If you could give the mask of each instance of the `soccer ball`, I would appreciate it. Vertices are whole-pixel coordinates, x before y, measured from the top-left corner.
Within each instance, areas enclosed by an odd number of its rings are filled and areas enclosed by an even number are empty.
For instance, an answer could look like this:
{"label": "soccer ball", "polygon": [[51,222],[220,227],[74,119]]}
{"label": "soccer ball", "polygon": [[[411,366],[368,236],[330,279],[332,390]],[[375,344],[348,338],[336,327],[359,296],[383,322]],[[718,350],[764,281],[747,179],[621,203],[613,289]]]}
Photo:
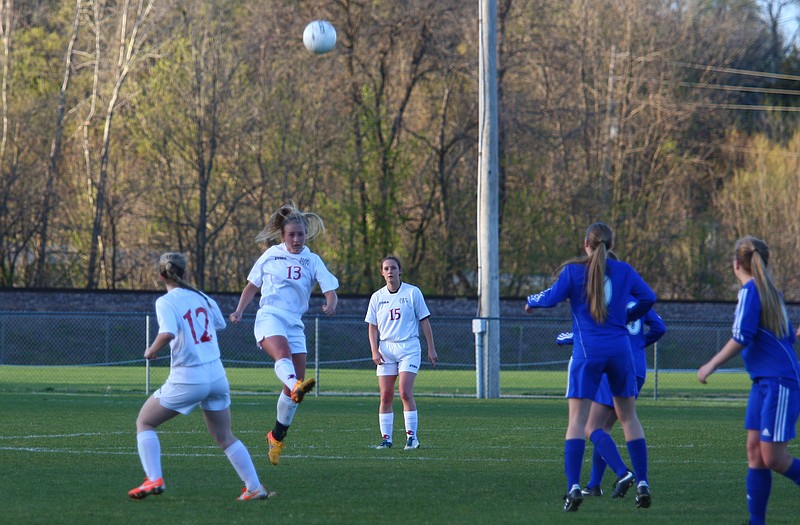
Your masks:
{"label": "soccer ball", "polygon": [[307,50],[315,54],[323,54],[329,52],[335,47],[336,41],[336,31],[332,24],[325,20],[315,20],[308,24],[305,29],[303,35],[303,43]]}

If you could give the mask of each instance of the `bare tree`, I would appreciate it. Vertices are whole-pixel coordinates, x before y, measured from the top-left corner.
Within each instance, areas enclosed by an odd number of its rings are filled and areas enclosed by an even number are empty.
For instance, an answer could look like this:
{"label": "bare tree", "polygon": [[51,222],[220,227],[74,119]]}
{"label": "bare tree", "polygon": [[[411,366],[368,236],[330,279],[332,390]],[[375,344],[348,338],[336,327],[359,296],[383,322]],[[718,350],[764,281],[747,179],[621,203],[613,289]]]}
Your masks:
{"label": "bare tree", "polygon": [[44,283],[49,237],[49,220],[54,207],[53,199],[55,194],[54,189],[57,182],[61,177],[60,168],[60,163],[66,106],[66,97],[72,75],[74,51],[78,37],[82,12],[83,0],[76,0],[75,13],[72,29],[65,54],[63,78],[58,98],[55,125],[50,151],[44,191],[42,197],[42,216],[39,231],[39,242],[38,257],[34,279],[34,284],[41,287]]}
{"label": "bare tree", "polygon": [[[105,114],[96,185],[94,183],[94,217],[92,229],[87,272],[87,288],[95,288],[97,284],[97,260],[102,257],[103,248],[102,244],[104,208],[106,200],[106,192],[112,129],[112,122],[120,96],[121,89],[147,38],[145,25],[153,6],[154,0],[139,0],[134,12],[134,21],[128,28],[130,5],[130,0],[124,0],[118,11],[118,22],[117,59],[111,79],[111,88]],[[94,15],[98,15],[97,8]]]}

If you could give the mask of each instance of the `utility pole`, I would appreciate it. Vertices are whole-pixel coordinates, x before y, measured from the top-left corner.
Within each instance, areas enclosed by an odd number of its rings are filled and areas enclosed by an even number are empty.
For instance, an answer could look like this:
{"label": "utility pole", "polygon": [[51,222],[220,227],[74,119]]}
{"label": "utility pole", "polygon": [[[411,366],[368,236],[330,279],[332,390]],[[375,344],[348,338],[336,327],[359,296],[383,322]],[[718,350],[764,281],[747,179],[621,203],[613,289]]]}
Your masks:
{"label": "utility pole", "polygon": [[499,247],[498,148],[497,51],[497,9],[496,0],[480,0],[479,89],[479,143],[478,148],[479,162],[477,230],[478,245],[479,307],[478,318],[473,323],[473,331],[476,337],[477,398],[500,398]]}

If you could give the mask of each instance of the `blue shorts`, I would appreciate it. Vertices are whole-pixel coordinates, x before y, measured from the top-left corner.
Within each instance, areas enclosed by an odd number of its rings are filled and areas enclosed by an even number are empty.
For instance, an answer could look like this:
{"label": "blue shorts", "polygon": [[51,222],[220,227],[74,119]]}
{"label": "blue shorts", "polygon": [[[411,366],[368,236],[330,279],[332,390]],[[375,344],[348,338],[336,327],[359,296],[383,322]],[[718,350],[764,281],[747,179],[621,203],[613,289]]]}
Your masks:
{"label": "blue shorts", "polygon": [[[604,374],[593,401],[600,404],[613,408],[613,399],[607,377]],[[637,376],[637,393],[635,397],[638,399],[639,394],[645,382],[645,377]]]}
{"label": "blue shorts", "polygon": [[753,382],[748,402],[745,420],[745,429],[759,431],[760,440],[764,442],[788,442],[796,437],[796,426],[800,412],[800,387],[796,383],[778,378],[762,378]]}
{"label": "blue shorts", "polygon": [[634,368],[633,358],[630,352],[613,356],[601,357],[571,358],[569,365],[567,392],[566,397],[571,398],[595,399],[603,380],[607,381],[610,393],[614,396],[621,397],[629,397],[636,396],[639,390]]}

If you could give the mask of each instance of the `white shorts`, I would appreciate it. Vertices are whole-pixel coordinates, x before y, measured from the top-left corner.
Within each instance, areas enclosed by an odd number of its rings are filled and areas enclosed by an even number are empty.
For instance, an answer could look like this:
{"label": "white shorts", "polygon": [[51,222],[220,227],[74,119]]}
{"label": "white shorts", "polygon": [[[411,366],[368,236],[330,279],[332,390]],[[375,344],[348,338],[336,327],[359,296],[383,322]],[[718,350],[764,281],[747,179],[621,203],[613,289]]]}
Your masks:
{"label": "white shorts", "polygon": [[415,338],[400,342],[381,341],[379,347],[379,351],[383,359],[384,363],[377,366],[377,376],[397,376],[401,372],[409,372],[417,374],[419,370],[421,362],[421,346],[419,340]]}
{"label": "white shorts", "polygon": [[303,354],[307,353],[304,325],[300,318],[285,313],[278,309],[267,306],[259,309],[257,313],[254,328],[254,334],[259,347],[262,340],[268,337],[275,336],[281,336],[287,339],[292,354]]}
{"label": "white shorts", "polygon": [[210,383],[195,384],[173,383],[169,377],[165,384],[154,393],[153,397],[159,400],[161,406],[178,412],[185,415],[190,414],[198,404],[203,410],[212,411],[219,411],[224,410],[230,406],[230,391],[227,377],[222,377]]}

